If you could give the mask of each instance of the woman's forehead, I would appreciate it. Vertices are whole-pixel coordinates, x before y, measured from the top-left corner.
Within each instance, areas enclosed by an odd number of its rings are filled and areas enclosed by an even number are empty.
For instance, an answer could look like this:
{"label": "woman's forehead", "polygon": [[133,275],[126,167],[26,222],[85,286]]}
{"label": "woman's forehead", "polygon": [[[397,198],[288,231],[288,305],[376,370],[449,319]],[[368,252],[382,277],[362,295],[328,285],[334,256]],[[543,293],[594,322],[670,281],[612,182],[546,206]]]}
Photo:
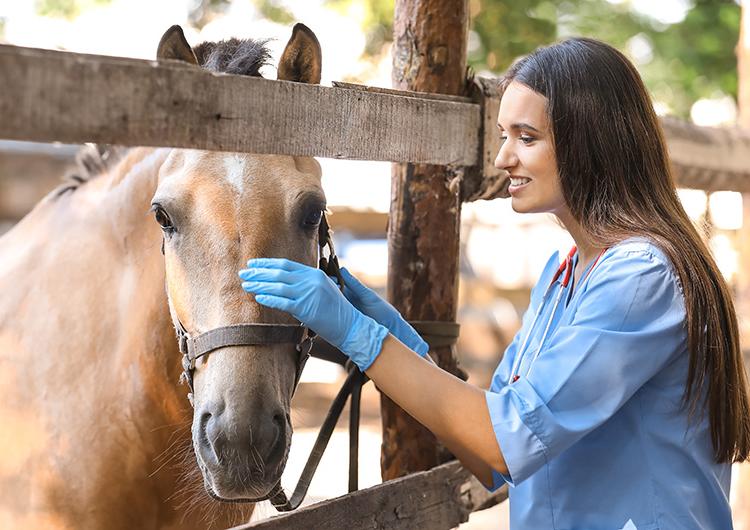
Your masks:
{"label": "woman's forehead", "polygon": [[523,128],[523,124],[539,130],[545,129],[548,121],[547,112],[547,98],[524,85],[515,81],[510,83],[504,92],[501,100],[498,118],[498,126],[506,130],[514,128]]}

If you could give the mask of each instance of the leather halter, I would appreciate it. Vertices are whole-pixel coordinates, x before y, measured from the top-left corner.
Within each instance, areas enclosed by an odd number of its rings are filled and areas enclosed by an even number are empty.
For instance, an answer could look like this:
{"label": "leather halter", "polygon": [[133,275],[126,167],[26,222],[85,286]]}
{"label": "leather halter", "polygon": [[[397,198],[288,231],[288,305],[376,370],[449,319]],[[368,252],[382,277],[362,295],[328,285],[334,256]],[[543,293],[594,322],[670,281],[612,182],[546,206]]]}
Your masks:
{"label": "leather halter", "polygon": [[[234,500],[229,502],[257,502],[269,499],[278,511],[289,511],[297,508],[302,502],[328,442],[347,400],[351,394],[350,421],[350,460],[349,491],[355,491],[358,487],[357,465],[360,398],[362,385],[369,380],[345,355],[321,339],[317,339],[314,332],[300,324],[280,324],[246,323],[212,329],[195,337],[190,336],[181,321],[177,318],[176,326],[179,348],[182,355],[183,372],[180,379],[187,384],[190,390],[187,398],[193,406],[193,375],[197,359],[224,347],[294,343],[299,354],[294,386],[295,391],[307,360],[312,353],[319,357],[346,367],[349,373],[346,380],[331,406],[291,499],[287,499],[279,480],[268,494],[262,497]],[[329,276],[335,277],[343,291],[344,285],[326,217],[323,213],[318,234],[318,243],[320,251],[319,268]],[[324,252],[326,245],[330,254],[325,258]]]}
{"label": "leather halter", "polygon": [[[214,496],[216,500],[224,502],[258,502],[268,499],[278,511],[290,511],[296,509],[302,502],[347,400],[351,395],[349,426],[349,471],[348,492],[358,490],[358,450],[361,387],[370,380],[339,350],[320,338],[312,331],[299,324],[263,324],[257,323],[241,324],[214,329],[192,338],[178,319],[176,326],[183,367],[182,381],[188,384],[190,391],[188,398],[193,405],[193,375],[196,360],[216,350],[227,346],[258,345],[285,343],[295,343],[299,354],[294,386],[296,388],[306,361],[311,355],[344,366],[349,374],[331,405],[291,498],[287,498],[279,480],[267,495],[257,498],[235,499],[227,501]],[[432,347],[455,345],[460,326],[455,322],[411,321],[410,323]],[[328,276],[336,277],[342,290],[344,285],[326,217],[324,213],[319,227],[318,242],[320,250],[319,266]],[[326,246],[330,249],[328,259],[323,255]]]}
{"label": "leather halter", "polygon": [[[193,376],[197,359],[207,355],[216,350],[230,346],[240,346],[263,345],[291,343],[296,345],[298,356],[294,388],[296,389],[303,369],[310,354],[315,336],[314,332],[299,324],[244,323],[212,329],[195,337],[191,337],[178,317],[176,324],[179,348],[182,355],[183,372],[180,380],[186,382],[189,388],[188,398],[192,406],[194,393]],[[327,274],[336,277],[342,289],[344,284],[339,269],[338,261],[330,234],[330,229],[324,213],[319,226],[318,241],[320,250],[319,267]],[[323,256],[326,245],[329,249],[329,258]]]}

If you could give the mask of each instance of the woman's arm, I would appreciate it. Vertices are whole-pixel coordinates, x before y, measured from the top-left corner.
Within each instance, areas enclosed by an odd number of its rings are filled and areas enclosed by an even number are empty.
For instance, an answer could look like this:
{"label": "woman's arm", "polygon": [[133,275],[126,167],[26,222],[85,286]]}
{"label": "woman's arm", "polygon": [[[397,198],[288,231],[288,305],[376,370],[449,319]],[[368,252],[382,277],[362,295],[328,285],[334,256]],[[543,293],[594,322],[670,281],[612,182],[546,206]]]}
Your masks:
{"label": "woman's arm", "polygon": [[[256,302],[289,313],[349,356],[359,369],[366,373],[384,393],[430,430],[485,484],[492,484],[491,469],[507,474],[507,467],[495,436],[484,391],[466,383],[444,371],[410,349],[392,335],[386,327],[357,309],[345,297],[334,282],[321,270],[285,259],[258,258],[248,261],[248,268],[239,272],[243,289],[254,294]],[[426,354],[427,344],[409,327],[403,335],[407,341],[410,337],[421,352]]]}
{"label": "woman's arm", "polygon": [[485,398],[484,391],[459,379],[417,355],[389,334],[384,341],[381,352],[366,372],[378,388],[413,417],[436,435],[457,458],[482,482],[488,486],[492,485],[491,469],[507,475],[507,466],[496,440]]}

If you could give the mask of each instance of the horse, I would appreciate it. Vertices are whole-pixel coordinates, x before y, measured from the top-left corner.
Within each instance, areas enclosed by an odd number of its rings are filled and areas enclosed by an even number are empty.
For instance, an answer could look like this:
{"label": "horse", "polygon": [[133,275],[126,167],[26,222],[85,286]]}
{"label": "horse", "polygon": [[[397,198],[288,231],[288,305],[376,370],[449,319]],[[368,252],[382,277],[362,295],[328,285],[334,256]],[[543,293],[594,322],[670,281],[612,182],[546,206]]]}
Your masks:
{"label": "horse", "polygon": [[[0,239],[0,477],[0,528],[150,529],[226,527],[248,519],[255,503],[231,504],[265,497],[278,483],[288,455],[291,438],[290,405],[299,369],[296,344],[225,345],[198,359],[191,368],[192,410],[178,381],[183,369],[174,327],[192,336],[213,329],[247,322],[289,326],[298,324],[284,313],[262,307],[242,291],[237,273],[250,257],[284,257],[312,265],[318,262],[318,230],[326,205],[319,162],[308,157],[140,147],[116,150],[98,150],[82,159],[85,170],[47,195],[30,213]],[[217,72],[256,76],[269,56],[263,41],[233,39],[190,47],[178,25],[163,35],[156,54],[159,60],[176,60]],[[279,61],[278,79],[319,84],[322,54],[315,33],[298,23]],[[189,509],[192,492],[180,493],[182,487],[198,491],[212,504],[208,514]],[[187,473],[177,461],[190,464]]]}

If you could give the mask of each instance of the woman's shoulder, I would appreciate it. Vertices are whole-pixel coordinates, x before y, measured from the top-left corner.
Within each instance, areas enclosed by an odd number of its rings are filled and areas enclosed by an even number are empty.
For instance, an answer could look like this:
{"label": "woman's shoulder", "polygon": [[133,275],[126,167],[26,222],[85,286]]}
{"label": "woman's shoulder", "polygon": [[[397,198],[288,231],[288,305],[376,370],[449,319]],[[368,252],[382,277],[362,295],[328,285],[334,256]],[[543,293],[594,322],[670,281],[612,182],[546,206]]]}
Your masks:
{"label": "woman's shoulder", "polygon": [[[638,236],[625,239],[607,249],[602,256],[599,267],[607,273],[600,276],[611,276],[615,278],[630,278],[641,277],[642,281],[654,283],[654,288],[658,284],[665,282],[677,285],[678,291],[682,293],[682,287],[676,276],[673,265],[664,251],[652,240],[644,236]],[[597,275],[592,274],[594,282]]]}
{"label": "woman's shoulder", "polygon": [[624,257],[629,256],[637,257],[642,256],[656,260],[668,265],[671,263],[665,254],[655,242],[645,236],[634,236],[623,240],[608,248],[604,255]]}

